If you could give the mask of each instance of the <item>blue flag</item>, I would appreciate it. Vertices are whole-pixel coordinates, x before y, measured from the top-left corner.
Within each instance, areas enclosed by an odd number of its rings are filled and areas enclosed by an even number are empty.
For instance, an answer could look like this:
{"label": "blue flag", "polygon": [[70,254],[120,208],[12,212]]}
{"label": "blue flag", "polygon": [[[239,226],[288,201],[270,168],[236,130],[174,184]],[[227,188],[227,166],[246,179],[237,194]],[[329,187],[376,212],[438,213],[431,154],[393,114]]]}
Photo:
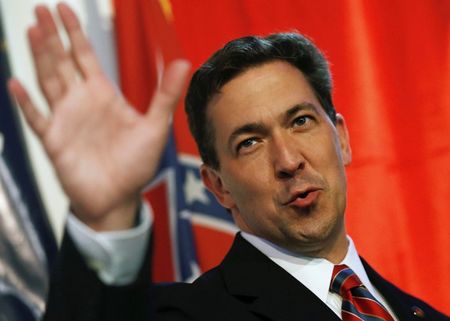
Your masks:
{"label": "blue flag", "polygon": [[45,308],[45,302],[48,289],[49,268],[57,250],[56,243],[45,212],[32,171],[26,150],[18,113],[13,105],[7,92],[6,83],[10,74],[7,61],[6,48],[0,22],[0,115],[0,320],[17,321],[39,320]]}

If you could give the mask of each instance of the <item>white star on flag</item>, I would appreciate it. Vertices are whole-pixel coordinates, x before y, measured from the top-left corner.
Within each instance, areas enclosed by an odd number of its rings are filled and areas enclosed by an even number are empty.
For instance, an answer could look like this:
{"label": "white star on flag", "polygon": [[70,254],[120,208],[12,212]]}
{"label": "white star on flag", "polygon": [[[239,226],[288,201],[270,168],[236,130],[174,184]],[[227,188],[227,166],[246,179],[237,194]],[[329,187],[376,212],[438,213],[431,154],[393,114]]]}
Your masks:
{"label": "white star on flag", "polygon": [[196,176],[192,170],[187,170],[186,177],[184,185],[184,189],[185,199],[187,204],[191,204],[196,201],[198,201],[204,204],[209,204],[210,200],[202,183],[201,179]]}

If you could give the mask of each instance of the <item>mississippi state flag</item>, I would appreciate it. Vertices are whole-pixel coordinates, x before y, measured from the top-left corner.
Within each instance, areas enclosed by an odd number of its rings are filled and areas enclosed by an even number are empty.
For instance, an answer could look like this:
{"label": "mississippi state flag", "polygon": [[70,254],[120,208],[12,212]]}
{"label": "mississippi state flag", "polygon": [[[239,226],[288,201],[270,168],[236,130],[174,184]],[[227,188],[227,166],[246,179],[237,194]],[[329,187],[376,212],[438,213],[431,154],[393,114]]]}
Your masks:
{"label": "mississippi state flag", "polygon": [[[352,164],[347,168],[348,181],[347,228],[359,251],[381,274],[408,292],[425,300],[448,314],[450,305],[450,296],[444,284],[450,284],[450,256],[445,254],[449,250],[450,174],[450,104],[449,41],[450,1],[399,1],[257,0],[197,1],[175,0],[116,0],[117,26],[122,87],[132,104],[142,110],[146,109],[159,72],[166,62],[180,54],[180,46],[195,69],[214,51],[230,40],[245,35],[297,30],[313,39],[330,60],[335,86],[333,97],[336,109],[346,117],[353,153]],[[220,220],[206,209],[205,197],[192,198],[183,190],[184,182],[193,182],[194,177],[184,169],[176,172],[182,183],[177,182],[171,198],[182,197],[186,206],[205,206],[205,212],[190,210],[191,238],[186,238],[180,203],[170,203],[177,216],[167,216],[166,232],[157,232],[157,260],[164,259],[174,266],[181,262],[180,253],[185,254],[191,267],[197,258],[201,270],[218,263],[231,239],[225,230],[227,215]],[[189,132],[181,105],[174,117],[173,133],[177,146],[168,147],[190,155],[177,156],[175,164],[184,168],[196,163],[196,149]],[[186,246],[195,243],[190,253],[179,245]],[[165,269],[163,263],[157,262],[158,273]],[[164,204],[161,195],[153,205]],[[196,191],[197,196],[203,193],[200,187]],[[174,267],[169,274],[176,276]],[[179,39],[177,43],[174,28]]]}
{"label": "mississippi state flag", "polygon": [[[145,196],[150,202],[155,214],[153,276],[154,281],[192,281],[204,271],[218,264],[230,246],[233,236],[237,230],[231,219],[231,215],[224,210],[204,187],[199,175],[200,158],[196,155],[178,154],[173,132],[172,132],[165,150],[158,173],[145,192]],[[175,58],[182,56],[172,23],[173,19],[170,0],[133,0],[125,1],[115,0],[117,43],[121,88],[130,103],[140,111],[145,112],[157,83],[166,65]]]}

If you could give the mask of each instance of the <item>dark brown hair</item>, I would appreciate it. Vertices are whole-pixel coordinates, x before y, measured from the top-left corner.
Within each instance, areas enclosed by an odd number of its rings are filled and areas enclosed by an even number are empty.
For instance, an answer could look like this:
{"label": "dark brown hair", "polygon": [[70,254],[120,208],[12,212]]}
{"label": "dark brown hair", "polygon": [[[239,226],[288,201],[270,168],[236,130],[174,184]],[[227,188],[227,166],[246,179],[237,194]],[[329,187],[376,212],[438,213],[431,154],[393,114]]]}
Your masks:
{"label": "dark brown hair", "polygon": [[215,140],[214,129],[207,115],[207,106],[213,96],[218,93],[225,84],[248,69],[275,60],[286,61],[301,71],[306,78],[325,111],[332,121],[336,124],[336,112],[331,98],[332,84],[331,76],[327,61],[317,47],[305,37],[297,33],[278,33],[264,37],[252,36],[240,38],[230,42],[213,54],[194,74],[191,80],[185,101],[185,106],[190,128],[198,147],[203,163],[217,170],[220,166],[215,147]]}

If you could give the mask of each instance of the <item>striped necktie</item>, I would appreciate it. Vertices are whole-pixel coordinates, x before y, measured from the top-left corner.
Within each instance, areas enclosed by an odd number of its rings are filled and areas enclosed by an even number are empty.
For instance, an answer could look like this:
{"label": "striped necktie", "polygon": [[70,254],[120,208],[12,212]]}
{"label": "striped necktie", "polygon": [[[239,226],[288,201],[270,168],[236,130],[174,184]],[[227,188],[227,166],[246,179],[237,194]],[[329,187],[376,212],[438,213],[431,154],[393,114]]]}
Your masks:
{"label": "striped necktie", "polygon": [[334,268],[331,281],[330,290],[338,294],[342,297],[342,317],[343,321],[395,321],[382,304],[377,301],[362,283],[355,273],[350,268],[345,265],[335,265]]}

